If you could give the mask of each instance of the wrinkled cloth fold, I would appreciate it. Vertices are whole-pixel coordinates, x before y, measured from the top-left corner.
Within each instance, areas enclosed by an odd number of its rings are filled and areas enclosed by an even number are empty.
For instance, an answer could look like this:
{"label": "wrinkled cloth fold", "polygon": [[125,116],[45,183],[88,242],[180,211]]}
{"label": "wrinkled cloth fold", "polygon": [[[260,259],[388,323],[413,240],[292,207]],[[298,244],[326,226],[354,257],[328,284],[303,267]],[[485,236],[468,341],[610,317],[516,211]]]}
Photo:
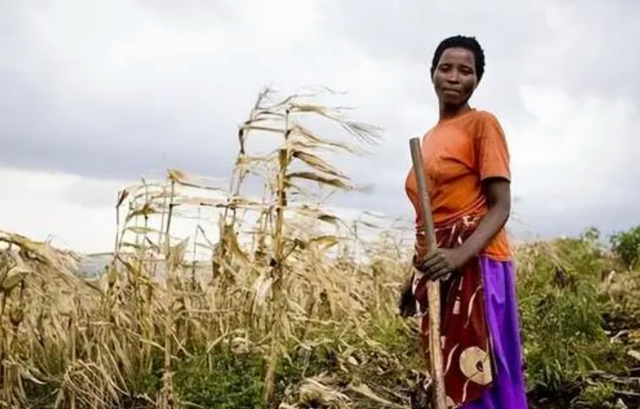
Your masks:
{"label": "wrinkled cloth fold", "polygon": [[499,261],[486,257],[480,257],[480,263],[484,279],[484,290],[487,320],[492,342],[492,351],[494,366],[494,376],[493,385],[484,392],[480,398],[463,405],[462,409],[528,409],[524,373],[524,359],[521,341],[515,278],[513,263],[509,261]]}
{"label": "wrinkled cloth fold", "polygon": [[[465,403],[478,399],[493,382],[493,377],[490,338],[485,315],[482,275],[479,259],[475,257],[447,278],[439,280],[441,299],[441,340],[444,368],[444,384],[449,407],[458,407]],[[413,290],[416,303],[416,310],[419,315],[419,329],[422,347],[426,363],[429,364],[429,324],[427,286],[428,279],[419,271],[415,271],[413,282]],[[436,228],[435,233],[438,248],[456,248],[465,241],[473,232],[477,226],[477,218],[466,217],[449,226]]]}
{"label": "wrinkled cloth fold", "polygon": [[[441,293],[441,342],[443,349],[445,387],[448,407],[470,409],[511,408],[518,409],[527,408],[522,377],[522,363],[516,300],[510,262],[495,261],[481,255],[470,260],[455,274],[439,281]],[[413,291],[419,316],[420,337],[426,365],[429,366],[429,322],[426,280],[421,272],[415,270],[413,280]],[[460,245],[473,233],[479,221],[479,217],[464,217],[449,226],[436,227],[435,234],[438,248],[454,248]],[[417,247],[416,252],[420,258],[424,256],[423,247]],[[422,245],[425,241],[418,240],[417,246]]]}

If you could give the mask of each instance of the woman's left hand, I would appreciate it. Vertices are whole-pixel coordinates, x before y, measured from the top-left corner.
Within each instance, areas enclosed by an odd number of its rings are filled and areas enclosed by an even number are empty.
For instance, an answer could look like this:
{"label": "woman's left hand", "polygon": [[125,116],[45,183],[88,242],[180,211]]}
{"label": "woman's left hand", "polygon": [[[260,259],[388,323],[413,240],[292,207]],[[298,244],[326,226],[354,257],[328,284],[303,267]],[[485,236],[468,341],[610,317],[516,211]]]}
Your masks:
{"label": "woman's left hand", "polygon": [[459,248],[451,249],[439,248],[427,255],[419,269],[421,271],[425,274],[426,278],[432,281],[435,281],[454,272],[463,266],[466,262],[467,258]]}

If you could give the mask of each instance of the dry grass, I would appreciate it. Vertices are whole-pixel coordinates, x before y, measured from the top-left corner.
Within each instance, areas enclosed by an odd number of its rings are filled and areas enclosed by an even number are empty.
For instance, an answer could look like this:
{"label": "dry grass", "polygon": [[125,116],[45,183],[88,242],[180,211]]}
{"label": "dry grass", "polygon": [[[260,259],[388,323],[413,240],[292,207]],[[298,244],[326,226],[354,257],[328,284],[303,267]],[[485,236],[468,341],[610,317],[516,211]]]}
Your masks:
{"label": "dry grass", "polygon": [[[347,225],[334,215],[325,213],[321,208],[322,194],[356,189],[348,177],[320,157],[323,150],[359,153],[359,144],[376,142],[375,128],[342,118],[341,111],[310,103],[304,95],[273,102],[271,91],[264,91],[239,132],[239,151],[229,188],[211,186],[180,171],[170,170],[165,181],[146,182],[123,190],[117,198],[118,232],[113,259],[104,275],[85,281],[74,274],[78,261],[69,253],[5,232],[0,239],[9,245],[2,259],[2,321],[0,340],[3,404],[9,407],[28,405],[30,389],[39,388],[55,396],[55,407],[109,407],[123,403],[135,379],[151,366],[159,351],[164,356],[162,387],[158,396],[137,397],[164,409],[182,404],[171,379],[175,363],[198,348],[212,349],[219,343],[245,344],[266,353],[268,365],[265,383],[265,400],[273,398],[275,372],[280,358],[286,355],[291,342],[304,346],[313,342],[314,332],[357,333],[365,338],[372,307],[394,309],[391,291],[380,291],[382,286],[394,286],[403,268],[394,264],[385,278],[370,273],[348,259],[335,258],[335,249],[345,250],[354,238]],[[323,138],[304,124],[304,117],[320,116],[347,133],[351,141]],[[202,212],[210,208],[220,210],[218,241],[213,242],[206,234]],[[275,149],[261,156],[249,155],[251,141],[274,133],[278,138]],[[194,234],[189,237],[173,237],[172,223],[196,213]],[[242,185],[248,176],[260,177],[265,191],[261,199],[243,196]],[[398,264],[397,255],[380,252],[375,256],[383,263]],[[209,253],[209,269],[187,258]],[[246,218],[254,222],[248,235],[239,231],[247,227]]]}

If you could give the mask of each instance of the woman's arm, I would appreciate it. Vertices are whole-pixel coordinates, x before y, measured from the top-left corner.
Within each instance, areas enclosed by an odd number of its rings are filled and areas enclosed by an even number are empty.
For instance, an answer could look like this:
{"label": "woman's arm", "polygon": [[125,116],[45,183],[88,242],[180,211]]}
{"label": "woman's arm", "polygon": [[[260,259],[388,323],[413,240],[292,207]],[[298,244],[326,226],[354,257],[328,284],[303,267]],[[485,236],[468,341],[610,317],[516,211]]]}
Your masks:
{"label": "woman's arm", "polygon": [[428,255],[419,269],[424,272],[429,279],[436,280],[460,268],[469,260],[481,252],[504,226],[508,220],[511,208],[511,201],[510,182],[503,178],[488,178],[483,183],[484,191],[487,197],[488,207],[488,212],[482,219],[473,233],[461,246],[453,249],[437,249]]}
{"label": "woman's arm", "polygon": [[510,182],[501,178],[492,178],[484,181],[483,185],[489,208],[487,213],[479,223],[475,231],[460,247],[461,256],[466,261],[479,254],[505,225],[508,220],[511,209],[511,201]]}

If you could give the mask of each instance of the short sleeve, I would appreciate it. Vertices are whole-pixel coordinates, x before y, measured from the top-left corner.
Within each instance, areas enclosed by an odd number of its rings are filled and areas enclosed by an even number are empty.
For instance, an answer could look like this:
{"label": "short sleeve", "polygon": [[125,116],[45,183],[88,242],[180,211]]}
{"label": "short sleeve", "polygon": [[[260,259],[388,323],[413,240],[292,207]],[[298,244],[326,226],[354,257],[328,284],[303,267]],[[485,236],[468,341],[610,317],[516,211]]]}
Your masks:
{"label": "short sleeve", "polygon": [[482,116],[477,135],[476,147],[477,163],[480,179],[483,181],[487,179],[496,177],[511,180],[510,159],[509,151],[505,135],[503,130],[497,119],[492,114],[486,114]]}

